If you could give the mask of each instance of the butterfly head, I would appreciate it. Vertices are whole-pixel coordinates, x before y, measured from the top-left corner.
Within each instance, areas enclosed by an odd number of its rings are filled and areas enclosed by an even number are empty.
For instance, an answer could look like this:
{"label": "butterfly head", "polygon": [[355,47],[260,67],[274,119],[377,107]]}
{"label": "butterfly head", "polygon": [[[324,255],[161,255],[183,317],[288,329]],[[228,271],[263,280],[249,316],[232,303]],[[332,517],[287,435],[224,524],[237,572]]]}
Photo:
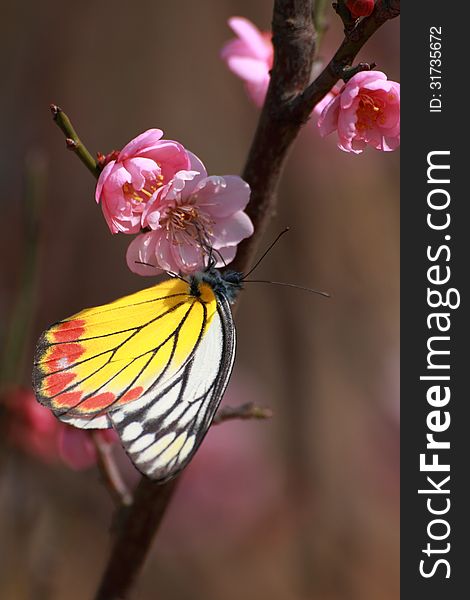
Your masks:
{"label": "butterfly head", "polygon": [[205,270],[194,274],[190,279],[191,295],[200,296],[199,285],[203,282],[209,284],[216,295],[221,295],[227,298],[231,304],[234,302],[239,292],[243,286],[243,274],[236,271],[226,270],[223,273],[214,267],[210,266]]}

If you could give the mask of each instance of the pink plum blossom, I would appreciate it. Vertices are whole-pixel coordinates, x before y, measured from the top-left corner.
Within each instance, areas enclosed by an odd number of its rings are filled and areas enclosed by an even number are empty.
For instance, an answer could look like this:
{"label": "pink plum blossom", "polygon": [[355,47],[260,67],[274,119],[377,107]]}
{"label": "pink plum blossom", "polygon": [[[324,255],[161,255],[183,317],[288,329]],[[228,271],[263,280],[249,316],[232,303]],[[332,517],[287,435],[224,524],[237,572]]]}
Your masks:
{"label": "pink plum blossom", "polygon": [[[242,17],[231,17],[228,22],[232,30],[238,37],[226,43],[221,50],[221,57],[226,63],[230,70],[244,81],[248,94],[257,107],[263,104],[269,84],[274,52],[270,32],[261,32],[253,23]],[[335,86],[315,107],[313,112],[316,116],[320,115],[325,105],[338,93],[341,86]]]}
{"label": "pink plum blossom", "polygon": [[244,81],[249,95],[253,102],[259,107],[263,104],[270,78],[270,72],[273,62],[273,49],[270,32],[260,32],[256,26],[247,19],[240,17],[231,17],[227,23],[238,37],[226,43],[221,52],[221,57],[226,63],[230,70]]}
{"label": "pink plum blossom", "polygon": [[187,152],[181,144],[175,141],[161,139],[164,133],[159,129],[149,129],[131,141],[118,153],[116,158],[109,160],[99,176],[95,196],[97,202],[101,204],[105,219],[112,233],[120,232],[130,234],[139,233],[141,226],[141,215],[146,205],[159,189],[173,178],[176,172],[189,168],[190,162]]}
{"label": "pink plum blossom", "polygon": [[241,178],[233,175],[217,176],[208,176],[205,167],[199,159],[190,153],[191,169],[178,172],[170,182],[159,189],[146,206],[142,216],[142,226],[151,230],[138,236],[131,243],[127,252],[127,262],[130,269],[141,275],[155,275],[155,269],[146,265],[152,265],[165,271],[188,274],[204,268],[208,254],[212,251],[218,267],[231,262],[235,256],[238,243],[243,239],[252,235],[254,226],[244,210],[250,198],[250,186]]}
{"label": "pink plum blossom", "polygon": [[315,105],[313,112],[318,118],[322,113],[324,109],[340,92],[343,86],[338,83]]}
{"label": "pink plum blossom", "polygon": [[320,133],[323,137],[337,130],[338,137],[338,147],[346,152],[361,153],[367,145],[383,151],[393,151],[400,145],[400,87],[399,83],[387,80],[387,76],[383,73],[378,71],[362,71],[353,76],[344,86],[340,93],[325,107],[318,122]]}
{"label": "pink plum blossom", "polygon": [[[61,462],[73,470],[82,470],[93,466],[97,460],[95,448],[88,432],[60,422],[47,408],[38,403],[31,389],[22,387],[12,387],[2,393],[0,404],[5,407],[6,439],[10,444],[48,464]],[[99,430],[98,435],[108,444],[114,443],[118,438],[114,430]]]}
{"label": "pink plum blossom", "polygon": [[28,388],[14,386],[2,392],[1,402],[2,408],[5,408],[5,433],[7,442],[26,453],[34,456],[46,463],[54,463],[58,460],[57,443],[58,430],[62,424],[54,417],[50,411],[38,403],[32,390]]}

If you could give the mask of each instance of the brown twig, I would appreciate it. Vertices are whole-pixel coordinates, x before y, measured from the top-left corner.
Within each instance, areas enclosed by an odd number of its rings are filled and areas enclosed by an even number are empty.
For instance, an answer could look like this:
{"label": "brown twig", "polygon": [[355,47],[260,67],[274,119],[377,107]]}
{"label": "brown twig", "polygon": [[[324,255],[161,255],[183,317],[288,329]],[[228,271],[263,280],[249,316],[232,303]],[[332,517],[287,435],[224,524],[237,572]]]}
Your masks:
{"label": "brown twig", "polygon": [[135,490],[133,504],[125,512],[114,543],[110,560],[103,575],[95,600],[120,600],[127,598],[144,562],[156,532],[161,522],[179,479],[174,479],[163,485],[159,485],[143,476]]}
{"label": "brown twig", "polygon": [[131,494],[122,478],[113,456],[113,446],[105,441],[99,431],[91,431],[91,437],[96,450],[98,466],[104,483],[118,506],[121,507],[131,506],[133,500]]}
{"label": "brown twig", "polygon": [[219,409],[212,422],[213,425],[217,425],[229,420],[242,419],[240,420],[263,419],[271,418],[273,414],[271,409],[258,406],[251,402],[234,407],[228,406]]}

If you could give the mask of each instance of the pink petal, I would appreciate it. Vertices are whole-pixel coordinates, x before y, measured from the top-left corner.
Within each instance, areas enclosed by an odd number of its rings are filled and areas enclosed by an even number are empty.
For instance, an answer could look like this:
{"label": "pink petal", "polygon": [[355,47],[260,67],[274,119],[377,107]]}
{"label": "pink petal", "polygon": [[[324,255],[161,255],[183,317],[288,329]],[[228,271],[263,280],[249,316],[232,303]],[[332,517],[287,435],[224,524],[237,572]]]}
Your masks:
{"label": "pink petal", "polygon": [[158,229],[159,227],[161,215],[161,206],[158,201],[159,193],[163,191],[163,188],[160,188],[157,192],[152,195],[145,207],[142,213],[141,218],[141,227],[149,227],[154,230]]}
{"label": "pink petal", "polygon": [[203,257],[200,249],[193,244],[190,243],[186,244],[183,243],[179,244],[171,244],[171,250],[174,262],[177,267],[176,272],[179,272],[189,274],[203,268]]}
{"label": "pink petal", "polygon": [[330,134],[337,129],[340,105],[340,100],[341,96],[338,95],[326,106],[321,115],[318,121],[318,126],[321,136],[324,137]]}
{"label": "pink petal", "polygon": [[[138,275],[147,276],[154,276],[158,274],[159,268],[156,262],[155,249],[157,238],[154,231],[152,231],[147,233],[138,235],[131,243],[127,249],[126,258],[127,264],[130,270]],[[140,264],[141,262],[146,263],[146,265]]]}
{"label": "pink petal", "polygon": [[313,110],[313,113],[320,116],[328,104],[334,99],[335,95],[334,95],[330,92],[328,92],[323,99],[318,102],[315,106]]}
{"label": "pink petal", "polygon": [[103,187],[104,194],[110,196],[117,190],[122,195],[122,188],[125,183],[131,183],[132,181],[131,175],[123,165],[122,163],[116,163],[114,167],[109,174]]}
{"label": "pink petal", "polygon": [[397,149],[399,147],[400,143],[400,136],[398,135],[395,137],[391,137],[385,136],[383,137],[383,141],[382,150],[385,151],[393,151]]}
{"label": "pink petal", "polygon": [[140,155],[144,152],[155,147],[155,146],[163,135],[163,131],[159,129],[149,129],[132,140],[122,149],[117,160],[121,161],[133,156]]}
{"label": "pink petal", "polygon": [[192,152],[188,151],[187,152],[190,162],[190,170],[196,171],[200,174],[205,177],[207,176],[207,172],[205,167],[201,160],[194,154]]}
{"label": "pink petal", "polygon": [[249,185],[240,177],[231,175],[221,176],[213,176],[203,179],[198,185],[193,195],[197,203],[212,216],[218,218],[227,217],[245,208],[248,203],[251,191]]}
{"label": "pink petal", "polygon": [[237,38],[235,38],[225,43],[222,48],[220,54],[221,59],[225,61],[229,58],[233,56],[240,56],[253,57],[251,51],[243,41]]}
{"label": "pink petal", "polygon": [[120,233],[132,234],[140,232],[140,215],[132,212],[127,201],[123,197],[122,192],[117,192],[110,197],[106,195],[101,203],[102,211],[109,228],[113,234]]}
{"label": "pink petal", "polygon": [[110,173],[115,165],[115,161],[110,161],[104,168],[101,172],[97,183],[95,195],[96,202],[99,204],[103,188],[107,180]]}
{"label": "pink petal", "polygon": [[363,71],[358,73],[349,80],[344,87],[340,96],[341,100],[341,108],[346,109],[350,107],[357,96],[361,87],[363,87],[367,84],[373,84],[378,81],[386,81],[387,77],[384,73],[377,71]]}
{"label": "pink petal", "polygon": [[81,470],[89,468],[96,463],[96,452],[89,433],[79,429],[70,426],[64,425],[59,435],[59,454],[64,463],[74,470]]}
{"label": "pink petal", "polygon": [[347,83],[346,86],[350,84],[357,85],[360,87],[364,87],[365,85],[378,80],[387,81],[387,77],[386,74],[380,71],[370,70],[372,71],[362,71],[353,76]]}
{"label": "pink petal", "polygon": [[156,175],[160,174],[160,167],[152,159],[139,157],[134,157],[124,161],[124,166],[129,173],[131,177],[132,184],[135,190],[139,190],[144,187],[146,178],[143,174],[147,174],[155,173]]}
{"label": "pink petal", "polygon": [[175,260],[172,251],[172,244],[164,232],[157,232],[156,234],[155,257],[160,268],[168,272],[178,273],[180,269],[180,265]]}
{"label": "pink petal", "polygon": [[233,31],[246,45],[251,52],[254,58],[266,61],[272,53],[272,51],[262,34],[256,26],[247,19],[242,17],[233,17],[228,20],[229,25]]}
{"label": "pink petal", "polygon": [[227,59],[227,64],[231,71],[248,83],[264,84],[269,81],[269,68],[266,63],[254,58],[242,57],[234,56]]}
{"label": "pink petal", "polygon": [[397,85],[398,87],[398,95],[399,93],[399,86],[396,82],[390,81],[384,81],[379,79],[377,80],[364,83],[361,87],[373,91],[378,90],[382,90],[387,93],[391,91],[397,91]]}
{"label": "pink petal", "polygon": [[237,246],[230,246],[226,247],[218,248],[216,254],[215,252],[215,257],[218,259],[216,265],[217,268],[221,268],[232,262],[236,255],[237,250]]}
{"label": "pink petal", "polygon": [[348,140],[344,140],[340,138],[340,139],[337,145],[342,151],[350,153],[358,154],[362,153],[365,148],[367,147],[367,143],[363,140],[359,139]]}
{"label": "pink petal", "polygon": [[399,126],[400,118],[400,108],[399,104],[388,104],[385,109],[381,116],[384,118],[384,122],[379,123],[380,128],[391,130]]}
{"label": "pink petal", "polygon": [[161,205],[171,203],[176,200],[185,199],[189,198],[193,191],[197,186],[200,181],[204,179],[197,171],[179,171],[167,185],[162,189],[158,199]]}
{"label": "pink petal", "polygon": [[251,220],[245,212],[240,211],[227,218],[219,220],[212,226],[213,243],[213,247],[217,249],[228,246],[235,246],[239,244],[241,240],[253,235],[254,229]]}
{"label": "pink petal", "polygon": [[349,140],[353,139],[357,134],[356,124],[357,120],[357,115],[358,99],[356,98],[355,102],[350,108],[346,109],[340,110],[338,118],[338,134],[340,138],[345,138]]}
{"label": "pink petal", "polygon": [[140,156],[150,158],[156,162],[160,167],[165,182],[169,181],[177,171],[190,169],[190,160],[187,151],[180,143],[170,140],[161,140],[153,147],[140,152]]}

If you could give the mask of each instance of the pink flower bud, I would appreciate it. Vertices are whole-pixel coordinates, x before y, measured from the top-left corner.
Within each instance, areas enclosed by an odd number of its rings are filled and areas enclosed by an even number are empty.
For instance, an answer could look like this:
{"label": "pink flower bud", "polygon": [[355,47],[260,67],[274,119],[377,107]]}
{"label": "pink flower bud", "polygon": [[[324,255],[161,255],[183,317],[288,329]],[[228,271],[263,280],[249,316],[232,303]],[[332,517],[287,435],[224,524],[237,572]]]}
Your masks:
{"label": "pink flower bud", "polygon": [[347,0],[345,4],[351,13],[352,17],[357,18],[367,16],[369,16],[373,11],[375,3],[374,0]]}

